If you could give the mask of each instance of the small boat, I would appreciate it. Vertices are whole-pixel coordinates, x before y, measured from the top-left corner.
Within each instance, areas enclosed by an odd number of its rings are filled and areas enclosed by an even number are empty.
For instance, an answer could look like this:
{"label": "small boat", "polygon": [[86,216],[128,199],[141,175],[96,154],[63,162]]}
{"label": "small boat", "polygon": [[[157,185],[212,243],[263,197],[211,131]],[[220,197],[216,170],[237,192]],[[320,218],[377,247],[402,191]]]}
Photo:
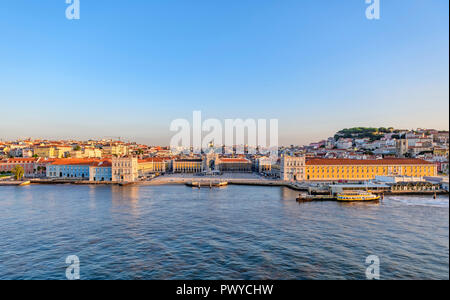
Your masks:
{"label": "small boat", "polygon": [[347,192],[339,193],[337,196],[337,201],[349,201],[347,202],[354,201],[376,201],[380,199],[380,196],[371,193],[366,191],[354,191],[352,192]]}

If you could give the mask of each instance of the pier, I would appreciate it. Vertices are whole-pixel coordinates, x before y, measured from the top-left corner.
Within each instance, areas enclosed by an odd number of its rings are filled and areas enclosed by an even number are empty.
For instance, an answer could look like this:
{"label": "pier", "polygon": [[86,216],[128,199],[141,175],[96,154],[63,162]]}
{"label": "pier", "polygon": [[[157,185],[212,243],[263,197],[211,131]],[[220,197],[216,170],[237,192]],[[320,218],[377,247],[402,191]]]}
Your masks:
{"label": "pier", "polygon": [[299,197],[296,198],[296,201],[302,203],[300,202],[304,202],[323,201],[337,201],[337,197],[332,195],[308,195],[300,194]]}

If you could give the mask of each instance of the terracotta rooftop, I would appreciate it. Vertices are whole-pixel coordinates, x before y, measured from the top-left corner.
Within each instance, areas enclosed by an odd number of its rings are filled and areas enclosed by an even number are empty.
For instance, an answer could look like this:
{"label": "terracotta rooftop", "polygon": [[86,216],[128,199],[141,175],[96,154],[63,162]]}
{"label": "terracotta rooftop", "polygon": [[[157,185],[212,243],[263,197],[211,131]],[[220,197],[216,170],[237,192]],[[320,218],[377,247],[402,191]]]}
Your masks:
{"label": "terracotta rooftop", "polygon": [[112,162],[109,160],[103,160],[97,163],[99,164],[95,165],[98,167],[110,167],[112,166]]}
{"label": "terracotta rooftop", "polygon": [[140,159],[139,158],[138,163],[155,162],[164,162],[166,159],[158,157],[154,157],[150,158]]}
{"label": "terracotta rooftop", "polygon": [[398,158],[392,159],[380,159],[376,160],[372,159],[367,160],[349,159],[309,159],[306,161],[306,165],[433,165],[433,163],[419,159],[412,159],[404,158],[406,159]]}
{"label": "terracotta rooftop", "polygon": [[38,158],[10,158],[6,161],[9,163],[30,163],[34,162],[38,160]]}
{"label": "terracotta rooftop", "polygon": [[249,160],[248,160],[244,158],[220,158],[220,162],[229,163],[249,163]]}
{"label": "terracotta rooftop", "polygon": [[53,162],[52,165],[94,165],[99,163],[101,161],[97,159],[77,159],[67,158],[65,159],[58,159]]}
{"label": "terracotta rooftop", "polygon": [[201,162],[204,160],[200,159],[177,159],[174,161],[179,162],[189,162],[187,163],[192,162]]}

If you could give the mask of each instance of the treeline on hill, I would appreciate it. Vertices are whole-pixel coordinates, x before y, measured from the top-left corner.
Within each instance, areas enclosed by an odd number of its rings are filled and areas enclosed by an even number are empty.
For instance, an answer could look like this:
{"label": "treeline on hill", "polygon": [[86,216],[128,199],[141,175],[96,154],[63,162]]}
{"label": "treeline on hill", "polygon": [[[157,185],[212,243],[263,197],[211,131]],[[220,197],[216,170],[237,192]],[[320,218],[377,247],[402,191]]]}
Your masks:
{"label": "treeline on hill", "polygon": [[382,127],[378,128],[368,127],[356,127],[352,128],[349,128],[343,129],[336,133],[334,137],[336,141],[340,138],[368,138],[372,141],[381,139],[385,133],[390,133],[395,132],[394,128],[390,127],[388,128]]}

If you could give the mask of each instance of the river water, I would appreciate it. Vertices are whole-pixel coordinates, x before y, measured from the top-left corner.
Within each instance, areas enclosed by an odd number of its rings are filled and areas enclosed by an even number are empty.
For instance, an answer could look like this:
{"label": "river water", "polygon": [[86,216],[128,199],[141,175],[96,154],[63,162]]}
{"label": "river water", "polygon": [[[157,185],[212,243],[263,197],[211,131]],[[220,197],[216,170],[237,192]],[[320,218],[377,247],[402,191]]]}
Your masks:
{"label": "river water", "polygon": [[297,193],[286,188],[274,187],[230,186],[218,189],[194,189],[183,186],[127,186],[32,185],[25,187],[0,187],[0,279],[65,279],[66,257],[73,254],[79,257],[81,279],[365,279],[366,257],[373,254],[380,258],[380,279],[449,279],[449,201],[446,195],[435,200],[430,197],[387,197],[380,203],[359,203],[315,202],[298,204],[295,200]]}

